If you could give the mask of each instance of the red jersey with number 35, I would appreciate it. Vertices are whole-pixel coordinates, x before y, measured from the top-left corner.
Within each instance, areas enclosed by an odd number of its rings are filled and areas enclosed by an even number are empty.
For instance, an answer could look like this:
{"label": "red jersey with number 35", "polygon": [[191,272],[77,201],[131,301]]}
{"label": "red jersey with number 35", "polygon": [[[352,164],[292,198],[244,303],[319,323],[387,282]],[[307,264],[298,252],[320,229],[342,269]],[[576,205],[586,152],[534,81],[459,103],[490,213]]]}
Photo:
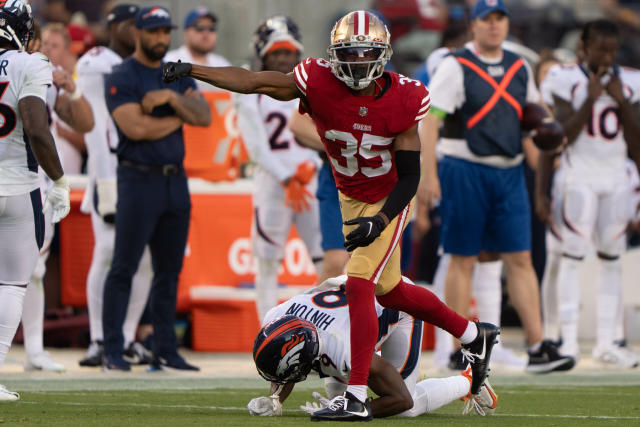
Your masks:
{"label": "red jersey with number 35", "polygon": [[393,143],[396,136],[414,126],[427,114],[430,104],[428,91],[422,83],[396,73],[388,72],[376,81],[383,88],[389,87],[381,97],[358,95],[351,91],[348,86],[333,75],[329,62],[323,59],[310,58],[295,66],[294,77],[298,88],[306,98],[308,110],[300,103],[301,112],[311,114],[330,160],[338,189],[347,196],[368,203],[375,203],[388,195],[397,181]]}

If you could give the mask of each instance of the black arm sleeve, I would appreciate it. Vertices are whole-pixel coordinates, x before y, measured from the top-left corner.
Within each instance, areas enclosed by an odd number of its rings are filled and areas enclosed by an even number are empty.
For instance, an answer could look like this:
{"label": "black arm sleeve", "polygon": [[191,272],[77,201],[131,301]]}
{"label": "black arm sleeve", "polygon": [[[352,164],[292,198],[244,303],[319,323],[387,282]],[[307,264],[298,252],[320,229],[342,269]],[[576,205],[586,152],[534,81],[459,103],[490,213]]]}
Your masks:
{"label": "black arm sleeve", "polygon": [[399,150],[395,152],[395,160],[398,180],[380,211],[386,215],[390,222],[408,205],[416,193],[420,179],[420,151]]}

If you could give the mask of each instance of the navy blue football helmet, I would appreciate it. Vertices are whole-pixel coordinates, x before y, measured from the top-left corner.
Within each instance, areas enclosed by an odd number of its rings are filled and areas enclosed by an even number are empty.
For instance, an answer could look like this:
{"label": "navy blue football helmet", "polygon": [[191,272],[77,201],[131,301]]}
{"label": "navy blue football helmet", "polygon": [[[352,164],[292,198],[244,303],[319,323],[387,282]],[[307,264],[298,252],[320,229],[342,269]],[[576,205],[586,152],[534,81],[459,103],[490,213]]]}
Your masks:
{"label": "navy blue football helmet", "polygon": [[25,49],[29,41],[33,35],[33,18],[30,5],[26,4],[21,0],[8,0],[0,4],[0,38],[7,40],[18,49]]}
{"label": "navy blue football helmet", "polygon": [[280,384],[304,381],[311,370],[314,360],[318,357],[319,349],[318,333],[314,325],[310,322],[292,315],[285,315],[274,320],[263,327],[259,332],[254,342],[253,351],[253,357],[259,374],[266,380]]}

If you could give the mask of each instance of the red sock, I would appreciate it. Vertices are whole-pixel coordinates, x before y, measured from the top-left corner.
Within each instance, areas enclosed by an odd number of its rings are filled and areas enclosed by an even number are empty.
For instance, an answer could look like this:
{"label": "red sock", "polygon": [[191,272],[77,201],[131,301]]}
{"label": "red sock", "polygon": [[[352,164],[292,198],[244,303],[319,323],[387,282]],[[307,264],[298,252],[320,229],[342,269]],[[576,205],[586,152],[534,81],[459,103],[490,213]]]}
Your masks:
{"label": "red sock", "polygon": [[346,284],[346,292],[349,309],[350,320],[351,370],[348,385],[366,385],[368,382],[369,370],[378,334],[378,327],[377,314],[375,308],[375,284],[368,280],[352,277],[348,277]]}
{"label": "red sock", "polygon": [[378,302],[385,307],[396,310],[405,312],[416,318],[432,324],[445,330],[457,338],[461,337],[468,325],[469,321],[448,307],[434,294],[428,290],[420,286],[412,285],[408,284],[401,280],[397,286],[387,294],[377,297]]}

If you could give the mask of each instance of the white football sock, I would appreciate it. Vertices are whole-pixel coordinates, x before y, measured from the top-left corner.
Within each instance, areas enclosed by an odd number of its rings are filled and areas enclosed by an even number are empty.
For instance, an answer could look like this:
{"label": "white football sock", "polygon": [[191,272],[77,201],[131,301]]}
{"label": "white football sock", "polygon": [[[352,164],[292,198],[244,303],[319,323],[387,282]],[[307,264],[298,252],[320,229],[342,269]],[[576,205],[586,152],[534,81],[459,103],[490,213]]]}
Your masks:
{"label": "white football sock", "polygon": [[346,391],[350,393],[355,397],[361,402],[365,402],[367,398],[367,386],[365,385],[348,385]]}
{"label": "white football sock", "polygon": [[123,331],[125,350],[133,341],[134,343],[138,325],[147,303],[152,284],[153,272],[150,253],[148,247],[143,254],[137,270],[132,279],[132,284],[128,307],[125,319],[123,325]]}
{"label": "white football sock", "polygon": [[563,343],[560,353],[574,356],[578,356],[578,343],[577,339],[580,293],[579,278],[581,261],[564,256],[563,255],[560,261],[557,281],[558,285],[558,301],[560,326]]}
{"label": "white football sock", "polygon": [[443,406],[466,396],[470,390],[470,383],[468,379],[461,375],[444,378],[434,378],[426,379],[417,383],[412,397],[414,404],[413,408],[398,415],[400,416],[413,417],[436,410]]}
{"label": "white football sock", "polygon": [[[434,364],[439,367],[445,367],[449,364],[450,355],[453,350],[453,337],[446,331],[440,328],[435,328]],[[445,281],[451,257],[450,254],[443,254],[440,258],[434,277],[432,291],[440,300],[444,302],[444,295]]]}
{"label": "white football sock", "polygon": [[559,337],[558,304],[558,291],[557,287],[559,266],[561,255],[555,252],[549,251],[547,255],[541,290],[542,305],[543,336],[552,340],[557,341]]}
{"label": "white football sock", "polygon": [[269,310],[277,305],[278,299],[278,272],[281,261],[276,260],[271,260],[259,258],[255,258],[257,268],[255,280],[256,296],[256,303],[259,321],[263,320]]}
{"label": "white football sock", "polygon": [[0,367],[1,367],[9,350],[16,331],[19,324],[22,312],[24,298],[27,288],[15,286],[0,285]]}
{"label": "white football sock", "polygon": [[620,302],[622,298],[622,262],[620,259],[612,260],[601,260],[600,261],[601,266],[596,295],[596,310],[597,316],[596,343],[596,347],[603,348],[611,346],[616,339],[618,322],[618,311],[620,308]]}
{"label": "white football sock", "polygon": [[22,321],[25,351],[28,356],[38,355],[44,351],[43,346],[44,299],[45,300],[42,277],[38,277],[32,276],[29,284],[25,292],[22,315]]}
{"label": "white football sock", "polygon": [[478,330],[477,325],[473,322],[469,321],[467,327],[464,332],[462,336],[459,339],[462,344],[468,344],[475,340],[478,335]]}
{"label": "white football sock", "polygon": [[[87,278],[87,285],[86,289],[90,331],[90,338],[92,342],[103,340],[103,333],[102,320],[103,306],[104,286],[111,263],[113,254],[113,250],[112,246],[100,244],[96,241],[96,245],[94,247],[92,260]],[[108,234],[104,239],[109,238]]]}
{"label": "white football sock", "polygon": [[473,274],[472,291],[477,305],[478,319],[483,322],[487,322],[499,326],[500,324],[502,290],[501,288],[502,260],[489,262],[480,262],[476,263]]}

